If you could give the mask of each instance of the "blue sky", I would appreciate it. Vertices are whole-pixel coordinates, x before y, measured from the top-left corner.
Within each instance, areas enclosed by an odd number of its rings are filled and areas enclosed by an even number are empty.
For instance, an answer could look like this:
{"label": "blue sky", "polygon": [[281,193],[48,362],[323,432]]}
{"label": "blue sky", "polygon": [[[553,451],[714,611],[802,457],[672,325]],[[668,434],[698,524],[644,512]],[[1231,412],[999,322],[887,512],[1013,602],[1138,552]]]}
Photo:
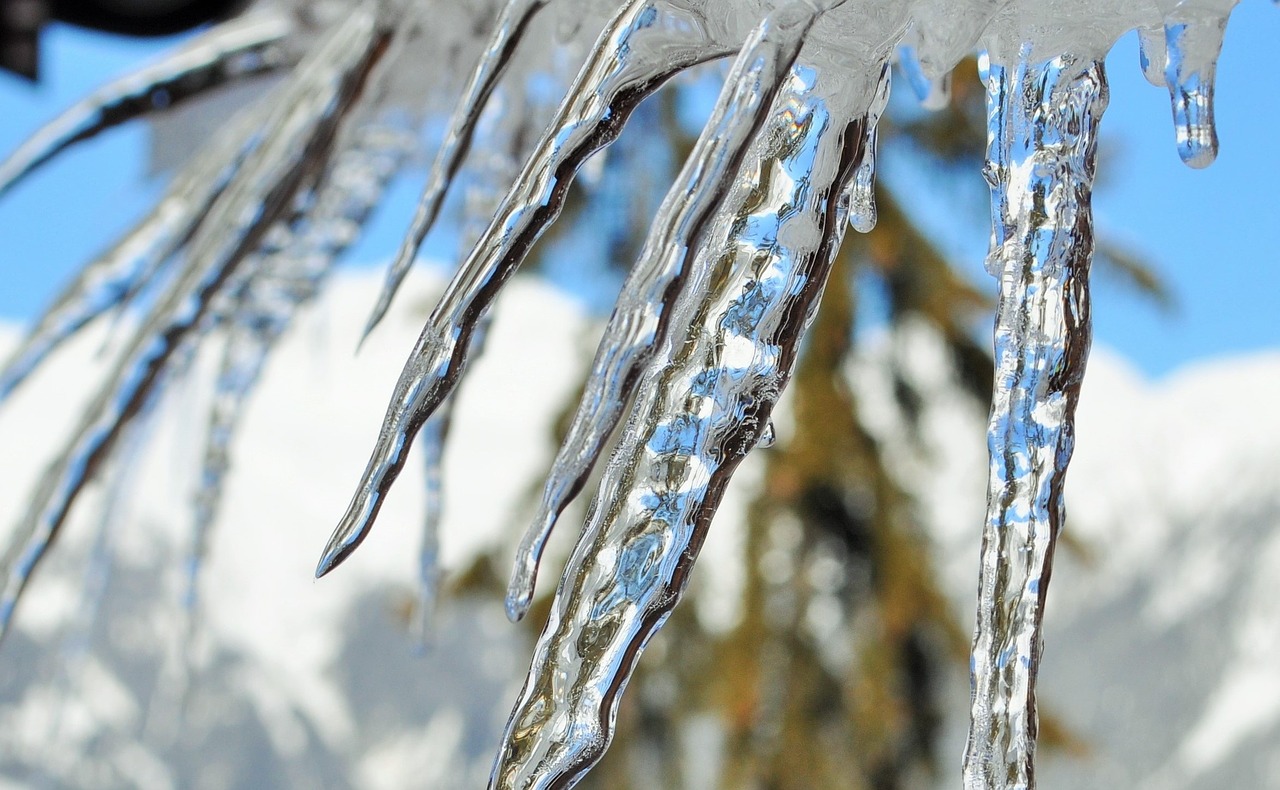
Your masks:
{"label": "blue sky", "polygon": [[[1132,35],[1118,43],[1108,62],[1112,101],[1104,119],[1102,168],[1094,206],[1098,229],[1155,264],[1175,294],[1177,309],[1168,314],[1109,277],[1095,281],[1095,341],[1118,350],[1149,373],[1162,374],[1194,359],[1280,347],[1280,269],[1277,265],[1280,149],[1273,141],[1280,124],[1280,62],[1273,57],[1280,37],[1280,10],[1260,0],[1245,0],[1231,19],[1218,72],[1217,118],[1221,149],[1217,162],[1205,171],[1194,171],[1180,163],[1175,149],[1167,94],[1146,84],[1138,68],[1136,43]],[[120,128],[78,147],[0,201],[0,319],[29,320],[64,278],[140,214],[159,192],[160,182],[145,178],[142,154],[147,143],[145,127]],[[45,35],[44,80],[37,87],[0,74],[0,151],[10,151],[38,126],[98,84],[173,44],[168,40],[135,41],[54,27]],[[979,214],[948,219],[938,207],[938,224],[947,246],[979,281],[986,240],[985,218]],[[373,243],[362,245],[365,255],[386,255],[408,210],[390,212],[372,228]],[[403,203],[412,199],[418,185],[405,182],[394,191]]]}

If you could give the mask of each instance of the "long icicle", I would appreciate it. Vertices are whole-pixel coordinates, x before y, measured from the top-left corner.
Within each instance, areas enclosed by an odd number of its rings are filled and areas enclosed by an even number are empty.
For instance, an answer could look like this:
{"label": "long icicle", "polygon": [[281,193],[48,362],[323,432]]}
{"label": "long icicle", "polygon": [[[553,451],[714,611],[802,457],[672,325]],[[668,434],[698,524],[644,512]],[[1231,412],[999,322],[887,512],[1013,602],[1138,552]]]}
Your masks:
{"label": "long icicle", "polygon": [[228,335],[211,408],[199,487],[195,496],[193,532],[185,602],[189,609],[195,605],[198,577],[218,513],[224,480],[230,465],[230,449],[246,404],[255,389],[268,357],[300,309],[315,298],[336,261],[355,241],[373,209],[379,204],[389,181],[412,148],[411,134],[377,123],[358,131],[355,143],[336,158],[319,188],[316,203],[305,222],[289,230],[290,240],[280,251],[267,258],[250,277],[228,321]]}
{"label": "long icicle", "polygon": [[228,127],[219,132],[212,145],[200,152],[174,179],[156,207],[110,249],[84,267],[54,300],[0,368],[0,402],[7,398],[54,350],[93,320],[115,308],[123,306],[148,285],[192,235],[243,160],[257,143],[257,132],[265,121],[271,104],[265,102],[241,112]]}
{"label": "long icicle", "polygon": [[528,24],[548,0],[508,0],[501,11],[494,30],[451,115],[448,127],[434,161],[409,229],[387,272],[385,282],[363,333],[365,339],[382,319],[411,266],[420,246],[436,220],[445,195],[470,147],[476,125],[496,85],[505,71]]}
{"label": "long icicle", "polygon": [[521,693],[507,725],[490,781],[491,790],[546,790],[572,787],[600,758],[611,740],[618,699],[644,646],[677,604],[731,473],[763,435],[771,410],[790,376],[804,329],[817,305],[833,257],[847,226],[845,190],[866,139],[860,114],[871,98],[839,73],[796,64],[741,171],[739,184],[725,204],[676,305],[668,340],[643,378],[621,443],[606,470],[585,529],[567,565]]}
{"label": "long icicle", "polygon": [[588,157],[617,138],[632,109],[675,73],[732,51],[709,37],[701,15],[664,0],[632,0],[612,19],[494,219],[428,319],[396,385],[370,459],[351,502],[326,545],[316,571],[317,578],[329,572],[353,552],[367,534],[393,482],[403,468],[409,447],[424,422],[455,387],[465,365],[475,326],[540,235],[556,218],[575,173]]}
{"label": "long icicle", "polygon": [[850,207],[849,214],[851,226],[860,233],[869,233],[876,225],[878,218],[875,196],[876,161],[878,145],[878,121],[887,106],[890,92],[890,69],[887,63],[882,72],[875,95],[868,110],[866,129],[867,138],[858,168],[850,185]]}
{"label": "long icicle", "polygon": [[37,131],[0,164],[0,196],[5,193],[33,171],[75,143],[88,139],[108,129],[230,82],[266,73],[290,65],[292,60],[282,43],[295,27],[289,16],[275,11],[257,13],[226,22],[189,41],[159,61],[101,87]]}
{"label": "long icicle", "polygon": [[118,437],[156,390],[175,351],[197,330],[210,305],[276,219],[288,209],[299,189],[324,162],[340,126],[357,102],[373,69],[386,50],[392,34],[373,5],[366,4],[352,10],[300,66],[291,91],[278,103],[263,142],[249,157],[210,212],[211,216],[192,240],[187,267],[161,295],[144,325],[137,331],[83,417],[68,446],[45,473],[0,565],[0,640],[7,633],[17,603],[32,574],[58,534],[78,494],[109,455]]}
{"label": "long icicle", "polygon": [[1024,51],[1015,65],[989,64],[984,77],[988,91],[988,143],[986,175],[991,184],[993,227],[988,267],[1000,279],[995,335],[996,376],[988,439],[991,458],[987,516],[983,532],[976,629],[971,660],[972,690],[971,726],[964,758],[964,784],[967,790],[1033,789],[1037,720],[1035,684],[1042,644],[1042,621],[1056,538],[1063,524],[1063,482],[1074,444],[1074,417],[1090,341],[1088,275],[1093,249],[1091,202],[1098,126],[1109,97],[1102,61],[1066,55],[1033,64]]}
{"label": "long icicle", "polygon": [[664,337],[672,304],[683,282],[689,256],[696,239],[730,187],[746,149],[758,131],[809,30],[821,11],[814,5],[802,2],[787,4],[763,19],[743,46],[727,78],[716,105],[677,180],[663,201],[637,262],[625,282],[599,344],[583,394],[545,484],[540,505],[517,550],[506,600],[507,615],[515,622],[525,615],[533,596],[538,566],[547,540],[559,516],[583,486],[605,444],[620,419],[640,372],[646,367]]}

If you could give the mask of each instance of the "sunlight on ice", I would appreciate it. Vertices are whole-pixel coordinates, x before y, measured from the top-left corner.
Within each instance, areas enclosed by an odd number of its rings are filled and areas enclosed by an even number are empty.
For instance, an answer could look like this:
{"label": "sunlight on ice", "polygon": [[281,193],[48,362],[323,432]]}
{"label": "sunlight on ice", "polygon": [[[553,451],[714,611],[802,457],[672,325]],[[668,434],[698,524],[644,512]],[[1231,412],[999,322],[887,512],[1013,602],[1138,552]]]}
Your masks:
{"label": "sunlight on ice", "polygon": [[[366,469],[317,566],[317,577],[334,570],[365,540],[419,433],[429,448],[427,489],[437,503],[451,398],[479,344],[490,308],[534,244],[556,222],[577,172],[618,137],[635,107],[673,77],[703,62],[734,56],[717,105],[658,213],[609,319],[583,395],[517,552],[506,604],[512,620],[528,613],[547,536],[615,436],[617,442],[558,590],[494,768],[492,788],[571,787],[599,759],[610,741],[617,701],[642,650],[676,605],[730,474],[750,450],[773,443],[772,408],[785,387],[847,223],[864,233],[876,226],[875,153],[893,60],[926,107],[946,106],[955,65],[980,49],[988,97],[987,177],[993,202],[989,271],[997,278],[996,383],[989,433],[991,465],[972,662],[972,722],[963,766],[966,788],[1031,788],[1037,730],[1035,682],[1055,540],[1063,522],[1062,484],[1074,442],[1074,411],[1089,345],[1090,201],[1098,124],[1108,97],[1101,61],[1119,35],[1138,29],[1145,78],[1169,91],[1177,152],[1189,167],[1207,167],[1218,153],[1213,104],[1215,64],[1234,1],[864,0],[631,0],[618,8],[570,0],[507,0],[466,41],[475,53],[411,222],[363,334],[377,326],[441,212],[488,107],[500,107],[504,74],[522,57],[569,43],[584,11],[613,13],[593,45],[574,44],[585,61],[544,131],[525,151],[513,126],[507,160],[528,156],[506,191],[472,210],[482,229],[426,323],[397,383]],[[193,578],[212,522],[237,416],[276,340],[320,287],[331,264],[356,238],[405,152],[396,140],[363,147],[397,94],[386,87],[407,43],[431,23],[400,0],[328,5],[304,24],[285,5],[212,28],[157,63],[103,88],[41,131],[0,166],[0,193],[75,142],[176,100],[193,73],[219,84],[295,68],[260,106],[242,114],[179,175],[156,210],[65,290],[0,374],[0,400],[82,327],[153,288],[158,290],[70,444],[36,491],[0,562],[0,635],[87,480],[117,452],[118,440],[215,323],[230,331],[198,503]],[[434,514],[424,526],[420,609],[428,611],[439,576]],[[371,180],[342,186],[344,160],[387,156]],[[548,15],[570,32],[561,41],[538,41],[525,34]],[[512,97],[506,118],[519,117],[522,103]],[[815,627],[831,621],[814,608]]]}

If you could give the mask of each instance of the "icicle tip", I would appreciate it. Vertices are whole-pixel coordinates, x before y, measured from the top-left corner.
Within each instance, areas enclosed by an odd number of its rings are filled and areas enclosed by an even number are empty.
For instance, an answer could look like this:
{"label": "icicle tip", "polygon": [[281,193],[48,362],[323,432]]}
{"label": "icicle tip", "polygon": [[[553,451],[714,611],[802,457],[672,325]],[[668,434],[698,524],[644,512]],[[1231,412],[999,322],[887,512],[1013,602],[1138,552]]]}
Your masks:
{"label": "icicle tip", "polygon": [[345,543],[339,540],[332,539],[326,546],[315,571],[315,578],[320,579],[329,573],[344,561],[355,549],[355,543]]}

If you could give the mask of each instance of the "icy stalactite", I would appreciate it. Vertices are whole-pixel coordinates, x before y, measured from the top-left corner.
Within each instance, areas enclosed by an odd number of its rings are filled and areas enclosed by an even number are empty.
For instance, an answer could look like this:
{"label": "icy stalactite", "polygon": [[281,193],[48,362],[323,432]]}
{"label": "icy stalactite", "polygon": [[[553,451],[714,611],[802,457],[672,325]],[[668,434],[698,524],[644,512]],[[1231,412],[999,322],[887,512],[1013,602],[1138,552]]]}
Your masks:
{"label": "icy stalactite", "polygon": [[683,284],[695,243],[732,184],[745,151],[769,113],[774,95],[786,77],[806,35],[820,12],[815,5],[791,2],[766,18],[747,40],[733,66],[711,116],[673,187],[665,198],[636,263],[623,286],[601,340],[583,394],[547,480],[539,507],[519,546],[506,599],[507,614],[513,620],[520,620],[528,610],[543,549],[557,518],[580,491],[620,418],[638,378],[664,340],[671,307]]}
{"label": "icy stalactite", "polygon": [[424,500],[422,518],[422,532],[419,552],[416,609],[412,627],[414,637],[421,646],[428,643],[435,621],[441,576],[440,559],[440,527],[444,509],[443,486],[443,464],[445,447],[452,422],[453,401],[451,397],[424,425],[418,439],[423,453],[423,478]]}
{"label": "icy stalactite", "polygon": [[1063,484],[1074,443],[1074,416],[1090,340],[1088,273],[1093,251],[1091,200],[1098,126],[1109,96],[1101,61],[1067,54],[1035,63],[1024,55],[1017,62],[989,64],[985,76],[988,92],[988,145],[986,173],[992,192],[993,236],[987,267],[1000,279],[995,339],[996,378],[988,439],[991,459],[987,517],[983,532],[977,622],[971,661],[972,684],[971,726],[964,761],[964,787],[976,790],[1009,790],[1034,787],[1034,757],[1037,729],[1035,683],[1042,643],[1042,620],[1056,537],[1063,523]]}
{"label": "icy stalactite", "polygon": [[[884,65],[895,46],[927,105],[944,100],[949,71],[977,45],[993,52],[990,165],[996,219],[990,265],[1002,282],[997,332],[998,387],[992,422],[991,510],[984,539],[979,626],[974,647],[974,722],[964,769],[967,787],[1031,787],[1036,723],[1034,689],[1042,613],[1072,436],[1071,418],[1088,343],[1086,273],[1091,242],[1088,202],[1094,128],[1106,98],[1099,60],[1117,35],[1139,28],[1146,77],[1170,90],[1180,154],[1193,167],[1209,164],[1217,148],[1212,118],[1213,70],[1231,0],[1048,3],[1043,0],[866,0],[846,3],[782,44],[805,47],[765,132],[717,113],[659,216],[602,343],[588,396],[554,470],[543,509],[522,546],[508,609],[524,612],[545,533],[594,462],[633,388],[640,394],[557,597],[493,778],[497,787],[565,787],[576,781],[606,747],[618,696],[644,644],[675,605],[728,475],[747,450],[770,442],[768,417],[846,219],[860,231],[873,226],[875,121],[888,94]],[[293,259],[300,282],[281,303],[257,304],[257,288],[274,300],[285,251],[316,243],[339,249],[358,221],[316,222],[334,239],[298,241],[325,201],[313,191],[329,155],[345,148],[331,140],[390,32],[373,23],[369,6],[336,3],[314,16],[335,30],[251,124],[267,131],[229,135],[181,177],[160,209],[77,281],[32,337],[44,348],[0,376],[0,396],[82,324],[151,283],[163,261],[180,261],[133,339],[4,557],[0,629],[79,491],[126,427],[238,288],[248,299],[221,316],[233,335],[212,427],[202,522],[210,522],[235,418],[270,348],[329,261]],[[427,323],[396,389],[360,488],[325,550],[318,572],[329,571],[362,541],[418,430],[427,449],[428,504],[423,533],[421,611],[428,612],[438,578],[439,469],[452,391],[478,346],[489,306],[536,239],[555,220],[570,183],[585,159],[613,141],[636,104],[679,70],[739,50],[750,25],[772,10],[775,22],[824,7],[816,0],[780,10],[773,0],[631,0],[615,15],[515,185]],[[256,74],[286,62],[298,31],[237,39],[224,26],[186,49],[222,42],[118,83],[79,106],[0,167],[0,191],[68,143],[216,82]],[[509,118],[520,113],[489,98],[511,58],[560,46],[521,35],[546,0],[511,0],[458,13],[473,23],[501,4],[500,19],[455,111],[379,310],[384,309],[469,149],[482,110]],[[769,106],[768,70],[791,62],[779,49],[757,67],[726,101]],[[440,24],[460,47],[476,46],[487,27]],[[725,173],[745,173],[757,182],[725,189]],[[568,18],[588,3],[558,0],[554,10]],[[412,5],[387,0],[391,14],[413,14]]]}
{"label": "icy stalactite", "polygon": [[188,562],[187,608],[195,605],[198,576],[218,512],[225,477],[230,467],[230,450],[245,407],[272,350],[300,310],[316,297],[335,261],[356,240],[372,209],[379,203],[389,180],[398,170],[413,145],[409,131],[376,122],[358,130],[355,141],[337,157],[319,188],[315,207],[284,233],[284,246],[256,264],[225,315],[226,337],[207,428],[199,485],[195,494],[192,545]]}
{"label": "icy stalactite", "polygon": [[1169,91],[1179,156],[1188,165],[1195,168],[1206,168],[1216,157],[1218,144],[1213,109],[1216,63],[1221,47],[1228,17],[1238,0],[1166,0],[1158,4],[1162,15],[1138,26],[1140,49],[1140,65],[1147,80],[1156,87],[1165,87]]}
{"label": "icy stalactite", "polygon": [[617,138],[632,109],[671,76],[694,65],[726,54],[733,49],[716,41],[708,31],[713,29],[698,3],[694,11],[665,0],[632,0],[612,19],[490,226],[449,284],[441,300],[431,314],[398,381],[371,456],[351,502],[327,544],[316,571],[321,577],[351,554],[367,534],[387,492],[402,469],[410,444],[427,418],[454,389],[466,363],[474,328],[539,236],[556,218],[575,173],[588,157]]}
{"label": "icy stalactite", "polygon": [[0,402],[7,398],[52,352],[86,325],[108,311],[125,306],[158,275],[190,237],[244,159],[259,140],[257,132],[268,117],[269,101],[243,111],[173,179],[157,206],[105,253],[87,264],[52,302],[0,369]]}
{"label": "icy stalactite", "polygon": [[169,283],[123,351],[59,457],[44,474],[0,564],[4,582],[0,591],[0,638],[6,633],[18,600],[34,570],[57,535],[80,491],[110,454],[117,439],[157,390],[176,352],[198,330],[210,306],[275,221],[292,206],[294,198],[328,156],[328,149],[359,99],[374,68],[388,47],[392,32],[373,6],[355,8],[300,65],[300,73],[274,107],[261,144],[251,153],[213,206],[191,241],[183,270]]}
{"label": "icy stalactite", "polygon": [[772,408],[791,372],[800,336],[815,307],[847,222],[844,194],[865,140],[862,116],[870,97],[840,75],[797,63],[740,170],[738,183],[719,211],[712,231],[699,248],[689,280],[675,306],[669,334],[638,386],[635,405],[559,587],[523,690],[510,717],[490,784],[491,788],[564,788],[572,786],[601,757],[611,738],[618,699],[644,646],[677,604],[730,474],[762,437]]}
{"label": "icy stalactite", "polygon": [[1221,47],[1228,15],[1237,0],[1216,0],[1205,4],[1181,3],[1166,16],[1164,25],[1165,43],[1164,77],[1170,94],[1178,151],[1183,162],[1194,168],[1205,168],[1216,158],[1218,143],[1214,119],[1213,104],[1216,63]]}
{"label": "icy stalactite", "polygon": [[0,196],[40,166],[73,144],[92,137],[105,130],[151,112],[165,108],[219,86],[293,65],[294,59],[284,42],[295,26],[289,17],[278,12],[263,11],[224,23],[193,39],[159,61],[103,86],[36,132],[0,164]]}
{"label": "icy stalactite", "polygon": [[437,153],[409,229],[387,271],[386,280],[364,331],[365,338],[382,319],[411,266],[420,246],[435,222],[447,191],[470,148],[473,133],[495,87],[504,73],[529,22],[548,0],[508,0],[504,6],[482,54],[452,112],[446,132]]}
{"label": "icy stalactite", "polygon": [[[519,172],[519,150],[524,140],[536,132],[531,129],[527,104],[518,90],[497,90],[490,101],[502,112],[492,113],[473,130],[480,145],[473,159],[473,168],[465,185],[459,249],[463,256],[470,251],[485,232],[511,181]],[[440,564],[440,528],[444,515],[444,460],[454,414],[455,394],[449,396],[425,422],[418,435],[423,463],[424,496],[419,554],[417,596],[411,629],[419,647],[426,648],[431,642],[443,573]],[[487,313],[478,323],[472,341],[471,355],[476,358],[483,355],[492,315]]]}
{"label": "icy stalactite", "polygon": [[867,114],[866,132],[867,138],[864,143],[862,156],[849,188],[849,216],[851,226],[860,233],[867,233],[874,229],[877,221],[877,211],[875,197],[876,152],[878,145],[878,122],[888,103],[891,81],[889,64],[884,64],[875,95]]}

